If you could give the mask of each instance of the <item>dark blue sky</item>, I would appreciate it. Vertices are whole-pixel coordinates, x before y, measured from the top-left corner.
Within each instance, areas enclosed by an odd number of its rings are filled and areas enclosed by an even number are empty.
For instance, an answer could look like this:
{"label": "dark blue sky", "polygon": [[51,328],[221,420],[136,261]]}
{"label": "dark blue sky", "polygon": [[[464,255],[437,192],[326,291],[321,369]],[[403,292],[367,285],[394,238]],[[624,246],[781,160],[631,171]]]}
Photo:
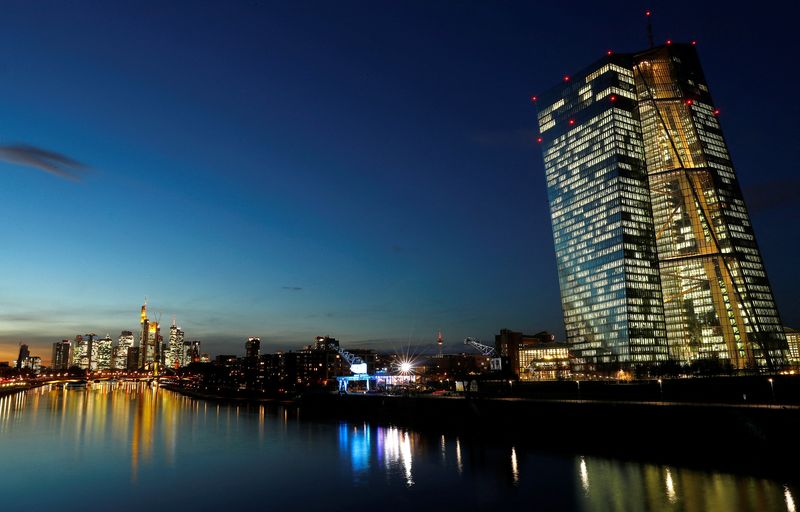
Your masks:
{"label": "dark blue sky", "polygon": [[643,10],[654,9],[656,39],[696,40],[751,213],[784,323],[800,326],[796,264],[798,229],[797,100],[797,8],[760,2],[758,10],[734,9],[730,3],[640,3],[430,2],[53,2],[5,1],[0,18],[0,144],[25,143],[67,155],[90,167],[75,181],[0,161],[3,245],[0,254],[0,359],[14,359],[18,341],[27,341],[48,360],[50,341],[90,331],[113,334],[137,327],[137,311],[145,294],[166,325],[175,313],[190,339],[200,338],[209,352],[239,352],[247,335],[260,335],[269,349],[299,347],[317,334],[337,335],[345,345],[393,348],[433,340],[440,328],[453,350],[467,334],[488,339],[501,328],[563,332],[541,154],[535,139],[535,111],[527,98],[611,50],[632,51],[646,46]]}

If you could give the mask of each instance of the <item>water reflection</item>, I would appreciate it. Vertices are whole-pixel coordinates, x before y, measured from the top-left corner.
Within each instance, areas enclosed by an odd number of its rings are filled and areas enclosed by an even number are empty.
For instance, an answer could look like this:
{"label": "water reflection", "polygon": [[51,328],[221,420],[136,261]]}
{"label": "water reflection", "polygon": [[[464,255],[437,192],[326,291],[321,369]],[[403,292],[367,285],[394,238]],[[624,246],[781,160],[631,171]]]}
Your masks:
{"label": "water reflection", "polygon": [[[502,502],[528,509],[533,502],[547,510],[626,511],[778,510],[796,512],[796,483],[722,473],[588,456],[544,456],[522,445],[437,434],[427,435],[395,426],[380,426],[362,422],[318,423],[303,421],[297,408],[216,404],[198,401],[141,383],[105,383],[86,390],[43,388],[0,398],[0,450],[4,463],[20,469],[6,476],[8,488],[33,489],[33,484],[48,488],[60,485],[58,469],[103,475],[104,486],[90,489],[140,512],[148,507],[143,489],[196,509],[245,507],[248,495],[222,493],[219,497],[200,492],[187,498],[186,485],[202,479],[219,488],[250,485],[280,500],[301,497],[312,502],[306,509],[325,510],[330,504],[328,497],[352,496],[352,502],[340,502],[342,508],[361,506],[366,492],[375,500],[387,500],[383,508],[396,509],[439,500],[443,510],[488,508]],[[305,496],[310,475],[325,475],[314,479],[318,492]],[[296,502],[274,505],[275,510],[297,508]],[[58,508],[59,493],[53,493],[52,507]],[[80,492],[69,486],[61,494]]]}
{"label": "water reflection", "polygon": [[519,485],[519,472],[516,452],[515,447],[512,446],[511,451],[511,468],[513,481],[514,485]]}
{"label": "water reflection", "polygon": [[583,510],[594,511],[659,510],[682,510],[687,512],[713,510],[795,510],[791,492],[788,486],[779,486],[776,482],[766,479],[654,465],[579,456],[580,489],[579,494],[583,501]]}

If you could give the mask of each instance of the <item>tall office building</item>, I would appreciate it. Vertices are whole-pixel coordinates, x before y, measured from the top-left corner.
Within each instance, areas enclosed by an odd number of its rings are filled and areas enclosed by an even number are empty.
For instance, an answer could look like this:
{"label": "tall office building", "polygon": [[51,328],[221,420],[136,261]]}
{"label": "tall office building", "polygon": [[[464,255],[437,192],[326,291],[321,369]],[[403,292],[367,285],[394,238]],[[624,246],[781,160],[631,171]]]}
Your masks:
{"label": "tall office building", "polygon": [[245,349],[245,358],[257,358],[260,354],[260,338],[256,337],[250,337],[246,343]]}
{"label": "tall office building", "polygon": [[97,369],[97,352],[98,348],[94,339],[97,334],[91,333],[82,336],[78,334],[75,339],[72,354],[72,366],[77,366],[82,369],[93,370]]}
{"label": "tall office building", "polygon": [[107,333],[106,337],[95,340],[96,352],[96,368],[103,370],[112,368],[113,342],[112,338]]}
{"label": "tall office building", "polygon": [[161,353],[161,340],[159,324],[157,321],[152,321],[147,317],[146,302],[141,307],[140,321],[141,329],[139,351],[139,368],[152,371],[162,358]]}
{"label": "tall office building", "polygon": [[55,370],[65,370],[69,368],[70,364],[70,355],[71,343],[69,339],[65,339],[61,341],[54,343],[52,352],[51,367]]}
{"label": "tall office building", "polygon": [[539,141],[543,149],[566,331],[579,370],[598,370],[675,361],[683,364],[706,359],[741,369],[784,365],[786,342],[749,219],[694,46],[673,43],[632,55],[608,55],[538,98]]}
{"label": "tall office building", "polygon": [[200,362],[200,341],[184,341],[182,350],[181,359],[181,366],[186,366],[192,363]]}
{"label": "tall office building", "polygon": [[168,351],[166,361],[166,366],[170,368],[176,368],[182,366],[183,356],[182,358],[184,338],[184,333],[178,325],[177,327],[175,318],[174,316],[170,328]]}
{"label": "tall office building", "polygon": [[21,344],[20,347],[18,357],[16,363],[16,369],[26,368],[28,364],[28,360],[30,356],[29,348],[27,344]]}
{"label": "tall office building", "polygon": [[70,366],[75,366],[83,368],[82,364],[82,360],[86,357],[87,345],[82,336],[77,334],[73,342],[71,354],[71,362]]}
{"label": "tall office building", "polygon": [[128,355],[130,348],[134,346],[134,334],[130,331],[122,331],[118,339],[118,344],[113,350],[113,369],[124,370],[128,369]]}

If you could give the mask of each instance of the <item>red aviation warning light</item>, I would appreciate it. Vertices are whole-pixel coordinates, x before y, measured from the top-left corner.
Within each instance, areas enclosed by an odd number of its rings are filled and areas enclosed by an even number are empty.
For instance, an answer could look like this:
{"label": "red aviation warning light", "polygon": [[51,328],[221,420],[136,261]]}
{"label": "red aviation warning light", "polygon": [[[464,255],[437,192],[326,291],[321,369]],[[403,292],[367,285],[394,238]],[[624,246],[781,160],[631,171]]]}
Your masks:
{"label": "red aviation warning light", "polygon": [[617,96],[612,94],[609,98],[611,102],[615,102],[617,100]]}
{"label": "red aviation warning light", "polygon": [[537,137],[537,143],[542,143],[543,139],[542,137]]}
{"label": "red aviation warning light", "polygon": [[570,80],[570,77],[567,75],[564,75],[563,79],[566,83],[567,82]]}
{"label": "red aviation warning light", "polygon": [[651,11],[650,10],[646,10],[645,15],[648,17],[652,16],[651,15]]}
{"label": "red aviation warning light", "polygon": [[439,331],[437,337],[437,344],[441,347],[443,344],[443,336],[441,332],[442,331]]}
{"label": "red aviation warning light", "polygon": [[672,40],[670,39],[669,38],[666,42],[667,45],[671,45],[672,44]]}
{"label": "red aviation warning light", "polygon": [[692,40],[691,43],[691,45],[696,46],[697,42],[696,40]]}
{"label": "red aviation warning light", "polygon": [[613,52],[612,50],[607,50],[607,55],[610,56],[614,53]]}
{"label": "red aviation warning light", "polygon": [[537,103],[537,96],[531,96],[530,98],[531,102],[535,103],[536,101]]}
{"label": "red aviation warning light", "polygon": [[573,125],[575,124],[575,120],[573,119],[569,119],[568,123],[569,125]]}
{"label": "red aviation warning light", "polygon": [[716,117],[717,116],[720,114],[720,110],[719,109],[715,109],[713,113]]}
{"label": "red aviation warning light", "polygon": [[686,105],[691,106],[693,104],[693,100],[691,99],[687,99],[685,102]]}

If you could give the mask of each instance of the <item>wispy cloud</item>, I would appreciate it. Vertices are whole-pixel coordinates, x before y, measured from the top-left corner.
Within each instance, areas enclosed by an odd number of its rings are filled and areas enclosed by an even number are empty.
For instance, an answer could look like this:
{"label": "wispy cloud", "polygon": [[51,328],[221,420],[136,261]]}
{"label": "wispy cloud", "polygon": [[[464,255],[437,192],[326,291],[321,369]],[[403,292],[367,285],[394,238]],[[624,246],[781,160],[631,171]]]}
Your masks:
{"label": "wispy cloud", "polygon": [[299,291],[303,290],[303,288],[298,286],[282,286],[283,291],[284,290],[293,291]]}
{"label": "wispy cloud", "polygon": [[85,165],[69,157],[62,154],[28,145],[22,144],[14,145],[0,145],[0,160],[13,164],[34,168],[64,178],[77,181],[80,177],[80,171],[87,169]]}

